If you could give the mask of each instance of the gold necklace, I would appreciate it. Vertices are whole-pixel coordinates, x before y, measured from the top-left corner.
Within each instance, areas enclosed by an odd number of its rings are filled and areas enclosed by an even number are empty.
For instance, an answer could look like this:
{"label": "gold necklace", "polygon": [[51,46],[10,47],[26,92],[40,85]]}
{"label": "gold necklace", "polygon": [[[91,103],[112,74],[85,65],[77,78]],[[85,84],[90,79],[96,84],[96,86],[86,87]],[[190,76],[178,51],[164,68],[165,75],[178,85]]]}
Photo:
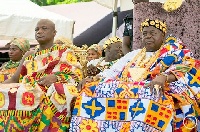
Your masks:
{"label": "gold necklace", "polygon": [[149,74],[149,69],[151,66],[156,60],[160,54],[160,49],[153,54],[151,58],[145,59],[146,55],[146,48],[143,48],[133,59],[133,60],[128,63],[125,67],[123,73],[122,71],[122,76],[119,80],[128,82],[129,81],[128,74],[129,72],[131,76],[131,81],[140,81],[144,78]]}
{"label": "gold necklace", "polygon": [[146,48],[144,48],[139,52],[141,53],[139,53],[134,57],[132,61],[131,61],[125,66],[124,71],[123,71],[121,76],[123,76],[118,79],[121,81],[126,81],[127,82],[129,80],[127,76],[129,71],[128,70],[129,67],[132,67],[130,66],[134,63],[132,62],[137,62],[137,59],[139,61],[140,59],[141,61],[145,54],[143,53],[146,52]]}

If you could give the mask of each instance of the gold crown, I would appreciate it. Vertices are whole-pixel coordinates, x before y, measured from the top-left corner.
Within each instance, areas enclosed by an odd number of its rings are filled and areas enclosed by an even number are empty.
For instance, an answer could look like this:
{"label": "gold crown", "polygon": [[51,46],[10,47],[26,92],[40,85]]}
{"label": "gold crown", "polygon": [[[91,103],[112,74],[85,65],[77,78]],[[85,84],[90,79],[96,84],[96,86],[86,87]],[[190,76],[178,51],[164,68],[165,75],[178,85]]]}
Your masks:
{"label": "gold crown", "polygon": [[103,49],[104,49],[108,48],[106,47],[113,43],[121,42],[122,44],[122,40],[118,37],[115,36],[115,37],[110,38],[104,42]]}
{"label": "gold crown", "polygon": [[141,23],[141,32],[142,32],[144,27],[147,27],[152,26],[158,29],[164,33],[166,34],[167,30],[167,26],[166,23],[156,19],[157,20],[153,20],[147,19],[145,21]]}

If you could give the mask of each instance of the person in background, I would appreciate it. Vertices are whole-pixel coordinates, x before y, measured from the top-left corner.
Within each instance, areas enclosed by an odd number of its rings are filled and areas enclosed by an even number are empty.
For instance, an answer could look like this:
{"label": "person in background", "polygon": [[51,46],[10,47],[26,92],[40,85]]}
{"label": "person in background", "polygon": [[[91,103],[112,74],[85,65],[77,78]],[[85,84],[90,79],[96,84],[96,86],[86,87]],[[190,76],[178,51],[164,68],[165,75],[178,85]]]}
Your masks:
{"label": "person in background", "polygon": [[125,26],[123,34],[123,43],[122,45],[123,53],[126,54],[130,52],[131,52],[132,47],[133,33],[133,27],[132,29],[133,23],[133,14],[128,14],[124,19]]}
{"label": "person in background", "polygon": [[[124,19],[124,25],[125,23],[123,35],[122,47],[123,53],[124,55],[132,51],[133,34],[133,13],[129,14],[128,13]],[[136,4],[140,2],[149,2],[149,0],[133,0],[133,3]]]}
{"label": "person in background", "polygon": [[28,51],[29,51],[30,47],[29,41],[23,38],[16,38],[12,40],[9,44],[9,55],[10,61],[4,63],[0,68],[0,83],[8,79],[10,79],[17,69],[18,65],[19,67],[20,61],[25,53]]}
{"label": "person in background", "polygon": [[100,58],[102,55],[102,51],[101,47],[97,44],[94,44],[90,46],[87,50],[87,57],[86,58],[88,62],[92,60]]}
{"label": "person in background", "polygon": [[91,60],[91,61],[87,63],[87,75],[90,76],[94,76],[98,74],[100,72],[104,71],[105,69],[109,69],[115,62],[123,56],[122,49],[122,40],[120,38],[116,37],[112,37],[105,41],[105,44],[103,46],[105,53],[105,57],[102,57],[98,59]]}
{"label": "person in background", "polygon": [[57,44],[63,45],[69,47],[67,48],[71,48],[73,46],[73,42],[69,39],[65,37],[58,37],[55,41],[54,43]]}

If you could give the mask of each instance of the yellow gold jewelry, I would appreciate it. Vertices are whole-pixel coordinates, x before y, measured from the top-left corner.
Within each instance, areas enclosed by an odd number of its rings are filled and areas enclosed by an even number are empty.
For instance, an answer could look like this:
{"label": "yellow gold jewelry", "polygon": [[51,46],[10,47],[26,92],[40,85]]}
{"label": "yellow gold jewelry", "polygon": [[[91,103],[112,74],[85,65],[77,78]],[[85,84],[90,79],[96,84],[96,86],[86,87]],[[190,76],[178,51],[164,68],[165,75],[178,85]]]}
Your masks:
{"label": "yellow gold jewelry", "polygon": [[160,89],[161,89],[161,86],[157,84],[155,84],[154,87],[155,89],[157,94],[158,94]]}
{"label": "yellow gold jewelry", "polygon": [[183,1],[184,0],[166,0],[166,1],[163,6],[164,9],[169,12],[173,11],[177,9],[182,5]]}
{"label": "yellow gold jewelry", "polygon": [[58,82],[62,82],[62,77],[61,77],[58,75],[56,75],[57,79]]}
{"label": "yellow gold jewelry", "polygon": [[108,46],[114,43],[121,42],[122,44],[122,40],[118,37],[117,36],[110,38],[104,42],[103,49],[105,50],[107,47]]}
{"label": "yellow gold jewelry", "polygon": [[157,84],[155,84],[154,87],[155,89],[159,89],[160,86]]}
{"label": "yellow gold jewelry", "polygon": [[152,26],[158,29],[164,33],[166,34],[167,28],[167,27],[166,23],[157,19],[156,20],[146,19],[145,21],[141,23],[141,25],[140,29],[142,33],[144,27],[147,27]]}
{"label": "yellow gold jewelry", "polygon": [[[144,48],[132,59],[134,60],[132,60],[126,65],[124,71],[123,69],[122,75],[119,79],[119,80],[128,82],[129,81],[141,81],[145,78],[146,78],[149,73],[149,69],[150,67],[156,60],[160,54],[160,50],[156,51],[153,56],[149,58],[147,62],[147,60],[145,60],[146,56],[146,48]],[[131,78],[128,77],[128,73],[130,73],[130,76]],[[144,59],[146,63],[143,63]]]}

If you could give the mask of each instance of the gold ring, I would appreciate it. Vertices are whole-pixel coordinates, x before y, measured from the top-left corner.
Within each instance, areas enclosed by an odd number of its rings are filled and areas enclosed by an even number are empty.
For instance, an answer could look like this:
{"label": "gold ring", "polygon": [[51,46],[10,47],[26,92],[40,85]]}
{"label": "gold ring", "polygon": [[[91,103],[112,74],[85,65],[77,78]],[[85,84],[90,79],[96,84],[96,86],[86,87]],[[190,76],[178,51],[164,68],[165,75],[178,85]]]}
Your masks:
{"label": "gold ring", "polygon": [[155,84],[154,87],[155,89],[159,89],[161,87],[157,84]]}
{"label": "gold ring", "polygon": [[159,88],[160,90],[161,86],[157,84],[155,84],[154,87],[158,95],[159,92]]}

